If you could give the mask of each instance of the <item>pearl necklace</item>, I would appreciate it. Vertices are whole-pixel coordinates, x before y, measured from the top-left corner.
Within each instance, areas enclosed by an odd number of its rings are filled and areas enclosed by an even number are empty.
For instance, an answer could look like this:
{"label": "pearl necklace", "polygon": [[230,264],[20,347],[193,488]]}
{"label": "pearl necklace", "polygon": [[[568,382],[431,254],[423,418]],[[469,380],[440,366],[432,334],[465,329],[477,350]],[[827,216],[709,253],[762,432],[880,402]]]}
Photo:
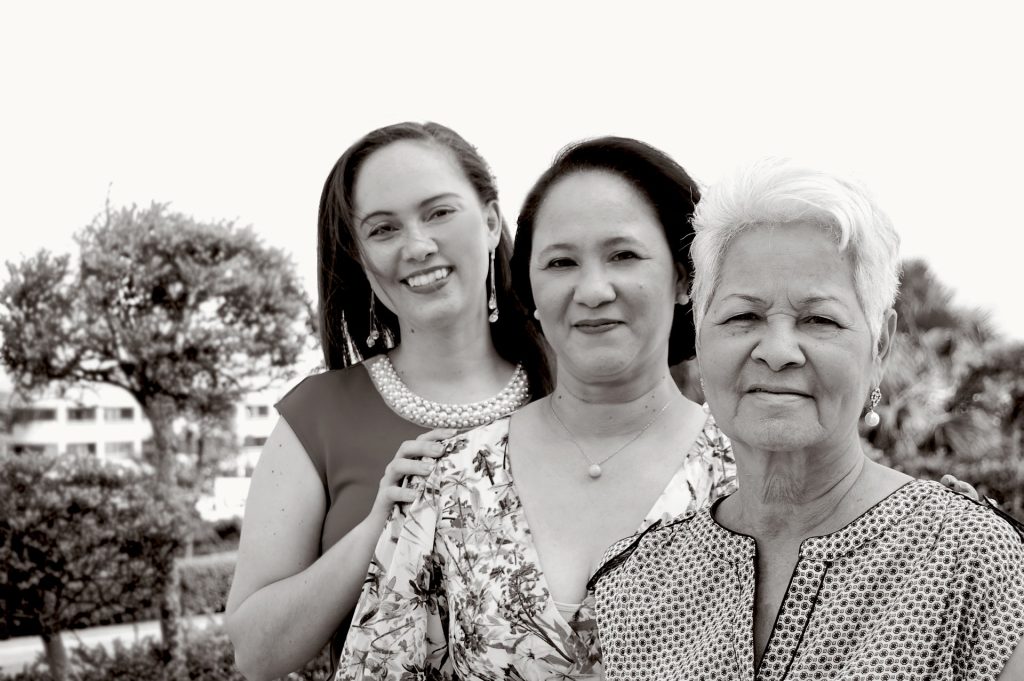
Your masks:
{"label": "pearl necklace", "polygon": [[603,464],[621,452],[634,442],[650,428],[674,401],[674,396],[646,423],[628,441],[611,453],[598,461],[592,461],[554,409],[552,399],[548,399],[549,409],[552,415],[569,437],[571,441],[588,464],[588,475],[595,480],[601,477],[603,470],[601,464]]}
{"label": "pearl necklace", "polygon": [[436,402],[422,398],[411,391],[397,373],[389,357],[385,355],[369,365],[369,372],[376,388],[390,408],[408,421],[428,428],[471,428],[490,423],[517,410],[529,401],[529,389],[527,377],[522,365],[518,364],[510,380],[498,394],[489,399],[472,403],[450,404]]}

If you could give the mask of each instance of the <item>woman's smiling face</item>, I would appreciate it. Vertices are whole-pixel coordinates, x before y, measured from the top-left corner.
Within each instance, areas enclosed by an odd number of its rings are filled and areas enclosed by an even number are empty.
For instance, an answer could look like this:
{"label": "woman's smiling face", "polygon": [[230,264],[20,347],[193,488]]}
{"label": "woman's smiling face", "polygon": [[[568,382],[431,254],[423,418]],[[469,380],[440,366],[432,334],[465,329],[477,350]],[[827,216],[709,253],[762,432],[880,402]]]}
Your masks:
{"label": "woman's smiling face", "polygon": [[486,286],[489,252],[494,250],[500,236],[500,219],[496,204],[484,205],[452,155],[443,149],[425,142],[402,140],[371,153],[359,169],[353,191],[356,236],[364,269],[375,294],[398,318],[403,328],[480,322],[487,317]]}
{"label": "woman's smiling face", "polygon": [[608,171],[585,170],[570,174],[554,183],[537,212],[530,263],[530,278],[533,296],[544,335],[556,354],[559,373],[566,371],[583,383],[619,382],[634,379],[640,371],[663,371],[667,363],[668,341],[677,293],[683,285],[668,246],[663,227],[645,197],[623,178]]}
{"label": "woman's smiling face", "polygon": [[734,237],[723,259],[721,274],[699,332],[698,356],[706,397],[720,427],[734,440],[764,451],[828,450],[846,446],[857,436],[857,422],[867,396],[881,378],[881,370],[895,324],[894,313],[890,311],[879,340],[879,352],[874,352],[869,326],[855,292],[852,264],[826,232],[814,225],[800,223],[774,227],[756,226]]}

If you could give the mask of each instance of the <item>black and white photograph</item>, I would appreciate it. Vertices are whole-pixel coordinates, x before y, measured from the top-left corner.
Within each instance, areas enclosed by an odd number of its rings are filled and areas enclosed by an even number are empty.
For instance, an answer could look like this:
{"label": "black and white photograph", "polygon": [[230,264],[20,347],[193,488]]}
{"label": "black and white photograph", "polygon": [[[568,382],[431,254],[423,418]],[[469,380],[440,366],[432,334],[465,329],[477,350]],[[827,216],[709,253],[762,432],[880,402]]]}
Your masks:
{"label": "black and white photograph", "polygon": [[879,2],[561,3],[125,2],[6,4],[0,11],[0,184],[0,681],[696,681],[871,680],[1024,681],[1024,310],[1020,290],[1024,169],[1024,11],[1012,3]]}

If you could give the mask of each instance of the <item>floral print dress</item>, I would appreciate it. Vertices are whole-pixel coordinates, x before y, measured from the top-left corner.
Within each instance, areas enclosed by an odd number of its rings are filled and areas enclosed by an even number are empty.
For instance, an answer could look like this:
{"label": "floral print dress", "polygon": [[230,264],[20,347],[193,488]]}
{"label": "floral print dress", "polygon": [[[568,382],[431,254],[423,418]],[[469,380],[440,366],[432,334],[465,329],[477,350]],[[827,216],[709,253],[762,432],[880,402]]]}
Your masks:
{"label": "floral print dress", "polygon": [[[464,679],[508,679],[528,681],[602,678],[601,652],[597,634],[593,596],[589,595],[572,617],[566,619],[550,596],[506,456],[510,418],[506,417],[447,441],[448,453],[425,480],[418,500],[393,513],[377,546],[339,663],[336,680],[392,679],[404,681]],[[680,467],[644,520],[638,532],[659,521],[687,515],[734,489],[735,469],[731,447],[709,414],[701,433],[681,459]]]}

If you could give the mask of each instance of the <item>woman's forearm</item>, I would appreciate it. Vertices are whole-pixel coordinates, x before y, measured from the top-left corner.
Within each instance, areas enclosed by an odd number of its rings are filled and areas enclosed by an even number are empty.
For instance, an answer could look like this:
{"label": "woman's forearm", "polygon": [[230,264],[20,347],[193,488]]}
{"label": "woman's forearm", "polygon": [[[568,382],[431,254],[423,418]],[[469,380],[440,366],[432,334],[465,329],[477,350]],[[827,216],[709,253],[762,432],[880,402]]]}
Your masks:
{"label": "woman's forearm", "polygon": [[256,590],[225,618],[225,627],[234,646],[236,665],[249,681],[262,681],[276,678],[300,668],[317,654],[330,639],[342,620],[355,607],[376,544],[384,525],[384,519],[372,515],[353,529],[305,570]]}

